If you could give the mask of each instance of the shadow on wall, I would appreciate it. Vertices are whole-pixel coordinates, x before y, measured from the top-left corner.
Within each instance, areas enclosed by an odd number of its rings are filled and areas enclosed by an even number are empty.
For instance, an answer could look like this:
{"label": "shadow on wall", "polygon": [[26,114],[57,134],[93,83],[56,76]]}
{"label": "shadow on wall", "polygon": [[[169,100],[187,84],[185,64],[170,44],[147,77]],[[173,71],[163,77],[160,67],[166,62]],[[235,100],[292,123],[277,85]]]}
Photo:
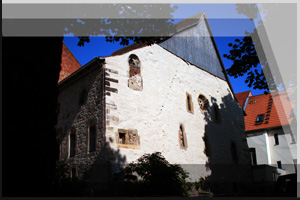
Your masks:
{"label": "shadow on wall", "polygon": [[126,157],[120,154],[119,150],[112,150],[109,146],[109,142],[106,142],[103,147],[105,147],[99,151],[99,153],[92,162],[92,164],[77,164],[76,167],[80,171],[76,172],[72,170],[72,165],[74,168],[74,162],[70,162],[67,160],[62,160],[57,163],[56,178],[54,184],[53,196],[60,197],[80,197],[87,196],[85,197],[102,196],[119,196],[124,193],[124,188],[119,188],[116,181],[114,181],[114,175],[112,172],[117,169],[120,169],[126,161]]}
{"label": "shadow on wall", "polygon": [[250,161],[250,156],[244,130],[244,125],[242,109],[238,105],[229,93],[228,95],[223,97],[221,104],[212,96],[210,101],[213,105],[207,105],[204,119],[206,120],[205,131],[203,138],[205,145],[204,152],[208,158],[208,160],[205,165],[206,170],[211,172],[211,174],[205,177],[200,178],[201,189],[212,192],[216,196],[248,196],[249,194],[247,190],[252,181],[252,175]]}

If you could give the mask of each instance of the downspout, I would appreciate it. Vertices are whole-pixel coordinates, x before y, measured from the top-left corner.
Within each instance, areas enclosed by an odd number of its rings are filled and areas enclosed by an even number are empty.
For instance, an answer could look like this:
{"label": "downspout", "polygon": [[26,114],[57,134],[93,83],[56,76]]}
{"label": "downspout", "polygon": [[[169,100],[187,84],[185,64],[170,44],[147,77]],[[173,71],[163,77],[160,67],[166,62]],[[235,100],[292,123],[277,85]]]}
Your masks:
{"label": "downspout", "polygon": [[270,146],[268,136],[267,130],[265,130],[264,135],[265,135],[266,145],[267,155],[268,165],[271,165],[271,157]]}

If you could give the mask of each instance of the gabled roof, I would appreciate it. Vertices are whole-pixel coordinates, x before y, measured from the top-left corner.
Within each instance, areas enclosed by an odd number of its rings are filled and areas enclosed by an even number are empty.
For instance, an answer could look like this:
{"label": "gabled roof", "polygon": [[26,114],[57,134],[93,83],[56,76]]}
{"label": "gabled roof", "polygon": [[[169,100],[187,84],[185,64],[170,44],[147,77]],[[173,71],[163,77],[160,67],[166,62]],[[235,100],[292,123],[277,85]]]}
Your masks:
{"label": "gabled roof", "polygon": [[65,44],[63,43],[62,49],[61,66],[61,70],[59,75],[59,79],[58,82],[60,82],[74,72],[80,68],[81,66],[77,59],[75,57]]}
{"label": "gabled roof", "polygon": [[[289,99],[286,91],[282,91],[274,93],[258,95],[256,96],[250,96],[247,104],[246,111],[247,116],[244,117],[245,123],[245,131],[252,131],[256,130],[273,128],[288,125],[291,123],[294,118],[292,115],[293,103]],[[256,123],[257,116],[263,114],[264,114],[264,119],[262,123]],[[241,94],[244,95],[246,94]]]}
{"label": "gabled roof", "polygon": [[[173,34],[169,36],[171,36],[176,34],[195,25],[199,22],[200,18],[205,12],[200,12],[175,24],[175,28],[176,32]],[[115,51],[110,56],[121,55],[135,49],[140,48],[146,46],[147,46],[147,44],[139,43],[134,43],[132,44]]]}
{"label": "gabled roof", "polygon": [[242,93],[237,93],[235,94],[238,101],[242,108],[244,108],[247,97],[252,96],[252,94],[250,90],[249,91],[241,92]]}

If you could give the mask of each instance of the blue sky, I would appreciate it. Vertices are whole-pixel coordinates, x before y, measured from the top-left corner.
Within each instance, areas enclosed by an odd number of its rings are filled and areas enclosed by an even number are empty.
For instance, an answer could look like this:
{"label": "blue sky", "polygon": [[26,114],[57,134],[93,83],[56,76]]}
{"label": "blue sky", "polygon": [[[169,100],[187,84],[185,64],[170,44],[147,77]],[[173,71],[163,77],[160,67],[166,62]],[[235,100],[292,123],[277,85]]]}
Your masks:
{"label": "blue sky", "polygon": [[[232,62],[224,58],[223,59],[223,54],[228,54],[230,49],[227,43],[233,42],[237,38],[242,38],[246,30],[250,32],[255,28],[254,23],[244,16],[236,12],[234,4],[177,4],[178,8],[173,15],[176,23],[177,22],[200,12],[205,11],[207,16],[214,36],[221,56],[226,69],[231,66]],[[64,42],[75,56],[82,66],[95,57],[100,56],[110,56],[112,52],[123,47],[117,43],[106,42],[104,37],[91,37],[89,42],[83,47],[78,47],[77,44],[79,39],[75,37],[65,37]],[[229,78],[235,93],[237,93],[250,90],[244,82],[245,77],[236,78],[230,77]],[[253,95],[263,94],[263,91],[251,89]]]}

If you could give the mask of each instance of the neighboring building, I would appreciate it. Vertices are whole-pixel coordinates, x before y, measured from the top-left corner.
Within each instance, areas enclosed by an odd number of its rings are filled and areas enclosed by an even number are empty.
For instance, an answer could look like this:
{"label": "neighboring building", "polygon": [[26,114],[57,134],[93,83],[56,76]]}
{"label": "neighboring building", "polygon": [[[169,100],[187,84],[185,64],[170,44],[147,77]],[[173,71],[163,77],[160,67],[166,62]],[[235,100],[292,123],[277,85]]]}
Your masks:
{"label": "neighboring building", "polygon": [[[296,172],[297,151],[297,136],[295,128],[296,126],[296,119],[293,113],[293,108],[295,105],[292,98],[290,101],[291,97],[295,96],[294,90],[289,90],[287,91],[272,92],[269,94],[265,94],[254,96],[248,91],[236,94],[237,99],[244,109],[246,114],[245,118],[245,129],[250,152],[252,165],[268,165],[273,166],[272,171],[274,175],[267,179],[270,181],[275,181],[279,175],[287,174]],[[256,179],[260,177],[261,179],[265,176],[256,176]]]}
{"label": "neighboring building", "polygon": [[70,173],[74,176],[81,176],[86,170],[90,182],[96,187],[106,187],[99,182],[106,180],[124,164],[135,161],[145,153],[162,152],[163,156],[171,163],[181,164],[190,174],[191,181],[197,181],[201,177],[207,177],[212,184],[212,191],[217,194],[224,194],[243,193],[247,189],[246,185],[252,180],[249,152],[244,131],[243,111],[235,98],[204,12],[177,23],[177,34],[160,43],[149,46],[137,44],[133,44],[115,52],[110,57],[97,57],[58,83],[59,91],[58,102],[60,106],[58,117],[57,130],[60,141],[60,159],[66,159],[70,165]]}
{"label": "neighboring building", "polygon": [[64,79],[77,70],[81,67],[80,63],[78,61],[71,52],[65,44],[63,42],[62,53],[61,70],[59,75],[59,79],[58,82],[59,82]]}

